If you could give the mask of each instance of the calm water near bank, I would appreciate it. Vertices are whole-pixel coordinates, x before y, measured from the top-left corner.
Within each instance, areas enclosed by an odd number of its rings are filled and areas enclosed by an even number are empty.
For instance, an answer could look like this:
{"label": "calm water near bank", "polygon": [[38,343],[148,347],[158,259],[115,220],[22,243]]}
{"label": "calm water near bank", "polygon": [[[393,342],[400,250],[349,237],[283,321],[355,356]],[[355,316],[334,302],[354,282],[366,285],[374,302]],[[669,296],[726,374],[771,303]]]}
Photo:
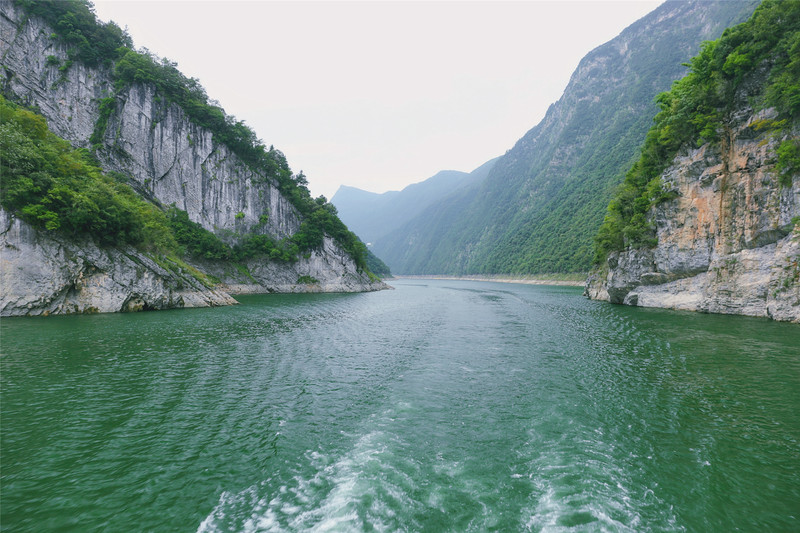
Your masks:
{"label": "calm water near bank", "polygon": [[3,531],[456,531],[800,531],[800,326],[758,319],[630,308],[585,300],[578,288],[453,281],[397,280],[393,291],[366,294],[249,296],[237,307],[126,314],[1,320],[0,325],[0,525]]}

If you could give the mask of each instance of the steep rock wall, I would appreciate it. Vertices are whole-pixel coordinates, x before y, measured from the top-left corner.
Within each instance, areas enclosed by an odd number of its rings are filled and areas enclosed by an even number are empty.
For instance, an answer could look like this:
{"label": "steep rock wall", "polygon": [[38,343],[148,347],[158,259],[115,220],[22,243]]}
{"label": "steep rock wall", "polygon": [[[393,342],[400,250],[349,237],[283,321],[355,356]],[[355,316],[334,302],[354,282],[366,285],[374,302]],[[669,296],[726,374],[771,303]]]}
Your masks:
{"label": "steep rock wall", "polygon": [[[28,19],[7,1],[0,4],[0,41],[5,89],[19,101],[38,108],[55,134],[69,140],[77,147],[91,148],[90,138],[100,115],[99,99],[115,96],[115,108],[108,120],[98,156],[105,170],[121,172],[132,177],[136,189],[166,205],[174,204],[188,213],[191,220],[225,236],[225,230],[239,232],[255,231],[283,238],[297,231],[300,222],[294,208],[267,179],[254,173],[225,146],[214,142],[211,132],[192,123],[180,107],[157,97],[154,86],[136,84],[115,95],[111,73],[107,68],[88,68],[77,62],[64,71],[59,70],[68,60],[66,49],[51,37],[52,31],[36,18]],[[261,215],[268,215],[267,224],[261,224]],[[48,55],[57,59],[47,61]]]}
{"label": "steep rock wall", "polygon": [[[214,142],[210,132],[191,123],[180,108],[157,99],[153,87],[136,84],[116,96],[117,110],[109,118],[103,144],[110,148],[100,155],[104,166],[131,175],[139,188],[166,205],[174,204],[187,212],[192,220],[225,237],[227,232],[240,233],[253,232],[270,234],[278,238],[286,237],[297,231],[301,222],[294,208],[268,180],[252,171],[224,146]],[[266,214],[266,224],[259,221]]]}
{"label": "steep rock wall", "polygon": [[800,215],[800,180],[795,178],[789,186],[781,185],[775,167],[775,153],[780,142],[787,137],[797,137],[798,131],[776,133],[759,127],[776,116],[772,109],[756,113],[744,108],[733,120],[726,137],[718,146],[707,145],[678,155],[662,177],[665,189],[677,192],[677,198],[655,206],[649,214],[656,227],[658,245],[651,249],[630,249],[610,255],[604,268],[592,274],[587,282],[586,293],[590,298],[632,305],[767,317],[778,320],[800,322],[800,230],[794,223]]}
{"label": "steep rock wall", "polygon": [[[165,206],[173,205],[186,211],[191,219],[230,243],[244,233],[268,234],[277,239],[289,236],[298,230],[301,220],[296,210],[269,179],[254,172],[225,146],[215,142],[211,132],[192,123],[180,107],[157,97],[153,86],[136,84],[115,94],[110,70],[106,68],[88,68],[78,62],[62,70],[68,59],[66,49],[52,37],[52,30],[37,18],[29,19],[9,2],[0,2],[0,81],[4,91],[17,101],[38,108],[54,133],[72,142],[75,147],[88,147],[100,115],[99,100],[113,96],[115,100],[97,155],[104,170],[120,172],[130,177],[132,186],[143,195]],[[204,265],[208,272],[215,272],[231,291],[261,292],[316,291],[334,292],[379,290],[388,287],[358,270],[354,261],[332,240],[326,239],[323,247],[290,263],[250,260],[248,266],[252,275],[244,277],[234,268],[221,264]],[[18,220],[14,223],[21,228],[6,245],[3,260],[4,285],[0,300],[6,314],[63,312],[70,306],[43,304],[56,296],[27,299],[24,280],[31,280],[17,268],[17,259],[7,250],[24,249],[27,263],[57,270],[56,258],[61,256],[42,243],[50,239]],[[181,307],[180,297],[161,299],[159,289],[153,287],[154,292],[146,298],[152,308]],[[119,265],[106,265],[116,271],[131,266],[113,251],[102,251],[124,261]],[[118,310],[115,305],[100,306],[91,303],[78,309]],[[313,277],[319,283],[309,286],[298,282],[301,276]],[[87,241],[86,256],[95,257],[97,250]],[[78,255],[78,249],[61,240],[59,245]],[[13,284],[10,276],[19,276]]]}
{"label": "steep rock wall", "polygon": [[237,303],[227,293],[207,287],[187,270],[164,268],[148,255],[133,248],[100,248],[90,240],[76,241],[41,232],[0,208],[0,284],[2,291],[0,302],[0,316],[13,316],[132,311],[156,309],[229,305]]}

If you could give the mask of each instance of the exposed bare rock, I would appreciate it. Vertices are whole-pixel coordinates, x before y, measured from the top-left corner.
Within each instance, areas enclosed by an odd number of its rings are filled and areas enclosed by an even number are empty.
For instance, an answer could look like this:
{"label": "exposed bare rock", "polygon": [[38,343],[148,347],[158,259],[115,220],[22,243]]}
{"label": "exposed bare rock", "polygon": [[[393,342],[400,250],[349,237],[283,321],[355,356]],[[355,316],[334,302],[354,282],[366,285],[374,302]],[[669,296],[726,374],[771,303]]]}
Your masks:
{"label": "exposed bare rock", "polygon": [[[249,168],[227,147],[215,141],[211,132],[192,123],[180,107],[156,96],[153,85],[135,84],[115,94],[111,70],[103,67],[88,68],[78,62],[62,70],[69,59],[65,48],[52,35],[53,31],[37,18],[27,18],[22,11],[6,1],[0,3],[0,84],[15,101],[37,108],[55,134],[70,141],[74,146],[88,148],[100,116],[100,101],[114,97],[114,105],[96,153],[104,170],[124,173],[138,193],[164,206],[173,205],[188,212],[189,218],[231,244],[246,233],[267,234],[278,240],[296,233],[302,221],[298,212],[270,180]],[[208,289],[193,277],[168,272],[145,254],[132,249],[104,249],[87,240],[74,242],[40,231],[4,212],[1,306],[3,315],[114,311],[236,303],[227,293]],[[323,291],[327,292],[380,290],[388,287],[358,269],[346,252],[331,239],[326,239],[323,247],[292,262],[278,262],[265,259],[248,261],[249,277],[224,264],[201,265],[207,272],[217,275],[226,287],[246,286],[250,292]],[[298,282],[304,276],[318,281],[311,285]]]}
{"label": "exposed bare rock", "polygon": [[164,268],[149,255],[133,248],[101,248],[89,239],[77,241],[39,231],[0,208],[0,310],[0,316],[11,316],[134,311],[189,307],[204,307],[236,304],[235,300],[225,292],[211,288],[202,282],[202,277],[193,275],[191,271],[174,265],[172,269]]}
{"label": "exposed bare rock", "polygon": [[656,226],[658,245],[651,249],[632,249],[610,254],[604,269],[593,274],[587,282],[586,294],[591,298],[632,305],[768,317],[778,320],[800,322],[800,230],[795,223],[800,214],[800,180],[794,179],[790,186],[780,185],[774,164],[775,152],[781,141],[790,136],[797,137],[797,131],[778,134],[756,127],[775,116],[774,110],[745,111],[738,118],[727,139],[717,146],[707,145],[678,155],[662,177],[665,188],[678,193],[678,198],[653,207],[650,215]]}

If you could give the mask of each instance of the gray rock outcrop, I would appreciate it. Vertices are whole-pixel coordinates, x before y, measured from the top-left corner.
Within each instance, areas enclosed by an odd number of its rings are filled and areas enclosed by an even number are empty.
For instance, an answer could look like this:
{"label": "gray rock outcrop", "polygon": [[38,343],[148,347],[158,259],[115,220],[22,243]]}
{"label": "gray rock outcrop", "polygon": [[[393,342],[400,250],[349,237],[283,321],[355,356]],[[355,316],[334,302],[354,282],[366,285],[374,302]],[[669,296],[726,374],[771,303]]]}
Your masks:
{"label": "gray rock outcrop", "polygon": [[[119,172],[131,178],[131,186],[145,197],[165,206],[173,205],[187,212],[190,219],[232,244],[244,233],[266,234],[278,239],[293,235],[301,226],[301,216],[270,179],[253,171],[225,146],[215,141],[211,132],[191,122],[180,107],[158,97],[154,86],[137,83],[115,93],[111,70],[105,67],[89,68],[77,62],[64,69],[58,68],[68,63],[67,49],[52,36],[52,30],[38,18],[30,18],[6,0],[0,3],[0,85],[15,101],[38,108],[53,133],[70,141],[76,147],[92,148],[90,140],[99,120],[101,99],[113,98],[114,104],[96,154],[105,172]],[[235,302],[221,292],[193,286],[188,292],[176,288],[179,280],[135,250],[101,250],[91,242],[71,243],[51,235],[45,235],[5,212],[0,305],[3,315],[55,313],[91,310],[115,312],[126,307],[117,301],[143,299],[145,308],[180,307],[190,305],[217,305]],[[230,291],[257,292],[318,291],[330,292],[379,290],[388,287],[360,270],[346,252],[333,240],[326,238],[322,247],[291,262],[248,261],[249,276],[220,264],[202,265],[217,276]],[[87,267],[93,272],[102,272],[109,283],[100,283],[94,273],[91,286],[77,280],[87,279]],[[43,282],[49,272],[59,281]],[[299,283],[300,278],[317,280],[314,284]],[[127,269],[148,272],[143,278]],[[68,286],[81,287],[73,297]],[[111,291],[106,300],[99,295],[106,289]],[[88,286],[96,296],[88,296]],[[128,286],[128,296],[121,295]]]}
{"label": "gray rock outcrop", "polygon": [[214,289],[201,273],[164,260],[158,261],[152,256],[133,248],[100,248],[90,239],[74,240],[39,231],[20,219],[0,208],[0,285],[2,292],[0,299],[0,316],[38,315],[135,311],[173,308],[218,306],[236,304],[235,300],[223,291]]}

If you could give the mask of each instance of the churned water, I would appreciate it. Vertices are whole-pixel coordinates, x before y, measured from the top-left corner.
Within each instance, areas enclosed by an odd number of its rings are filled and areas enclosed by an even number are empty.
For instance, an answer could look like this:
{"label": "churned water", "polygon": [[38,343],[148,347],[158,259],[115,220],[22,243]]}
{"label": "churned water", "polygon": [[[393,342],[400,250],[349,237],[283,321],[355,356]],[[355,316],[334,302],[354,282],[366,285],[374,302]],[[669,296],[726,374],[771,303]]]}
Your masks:
{"label": "churned water", "polygon": [[245,297],[237,307],[130,314],[2,320],[1,326],[0,525],[4,531],[127,531],[246,532],[269,531],[800,531],[800,326],[755,319],[619,307],[583,299],[580,289],[472,282],[399,280],[394,291],[345,295],[270,295]]}

